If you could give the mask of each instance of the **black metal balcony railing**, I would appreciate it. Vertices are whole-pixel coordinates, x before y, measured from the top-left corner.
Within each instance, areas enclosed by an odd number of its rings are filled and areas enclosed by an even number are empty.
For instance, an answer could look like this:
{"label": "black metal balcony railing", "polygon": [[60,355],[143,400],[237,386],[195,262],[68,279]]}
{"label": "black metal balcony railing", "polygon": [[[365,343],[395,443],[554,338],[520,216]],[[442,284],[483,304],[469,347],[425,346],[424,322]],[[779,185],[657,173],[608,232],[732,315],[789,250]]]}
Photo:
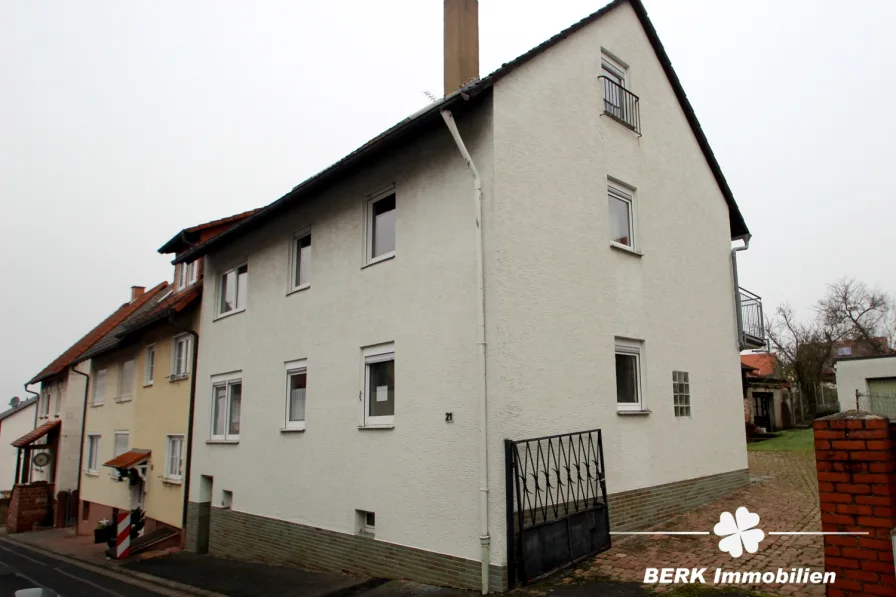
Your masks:
{"label": "black metal balcony railing", "polygon": [[741,316],[741,343],[747,347],[757,348],[766,346],[764,319],[761,297],[742,288],[738,288]]}
{"label": "black metal balcony railing", "polygon": [[640,134],[639,98],[635,95],[608,77],[602,75],[598,79],[603,83],[604,113]]}

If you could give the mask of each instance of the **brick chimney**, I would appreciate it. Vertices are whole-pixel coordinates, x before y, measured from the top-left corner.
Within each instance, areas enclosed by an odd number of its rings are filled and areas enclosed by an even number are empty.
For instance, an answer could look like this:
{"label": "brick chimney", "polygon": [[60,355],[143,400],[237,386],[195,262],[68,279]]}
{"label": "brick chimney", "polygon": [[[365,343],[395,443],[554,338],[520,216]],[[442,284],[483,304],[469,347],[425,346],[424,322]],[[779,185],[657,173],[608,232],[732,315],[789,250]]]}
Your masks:
{"label": "brick chimney", "polygon": [[131,286],[131,297],[130,301],[132,302],[144,294],[146,288],[142,286]]}
{"label": "brick chimney", "polygon": [[444,0],[444,94],[447,96],[479,76],[478,0]]}

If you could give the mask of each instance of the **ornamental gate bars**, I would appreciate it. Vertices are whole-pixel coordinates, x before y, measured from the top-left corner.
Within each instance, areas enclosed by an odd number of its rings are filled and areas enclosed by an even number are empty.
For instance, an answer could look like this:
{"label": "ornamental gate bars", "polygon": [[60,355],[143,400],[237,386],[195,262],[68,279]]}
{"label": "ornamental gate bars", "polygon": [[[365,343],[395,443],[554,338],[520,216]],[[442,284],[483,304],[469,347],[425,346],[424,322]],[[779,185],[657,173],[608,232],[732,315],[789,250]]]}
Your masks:
{"label": "ornamental gate bars", "polygon": [[510,586],[532,582],[589,556],[610,549],[610,532],[601,431],[596,429],[587,431],[514,441],[505,440],[507,542],[508,554],[508,579]]}

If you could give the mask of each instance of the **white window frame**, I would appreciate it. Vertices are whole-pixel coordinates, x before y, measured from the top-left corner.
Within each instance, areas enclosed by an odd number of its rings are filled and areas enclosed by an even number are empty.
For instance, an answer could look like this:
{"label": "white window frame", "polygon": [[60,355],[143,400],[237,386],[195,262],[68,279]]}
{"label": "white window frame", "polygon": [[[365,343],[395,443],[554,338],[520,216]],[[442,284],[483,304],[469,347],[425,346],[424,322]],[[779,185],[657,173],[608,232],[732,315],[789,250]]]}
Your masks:
{"label": "white window frame", "polygon": [[[369,365],[377,363],[391,361],[395,362],[395,353],[394,342],[381,344],[362,348],[362,373],[361,377],[363,404],[363,427],[370,428],[383,427],[390,428],[394,426],[395,415],[393,410],[393,415],[375,416],[369,415],[370,396],[369,391]],[[393,408],[397,408],[397,381],[393,376],[393,393]]]}
{"label": "white window frame", "polygon": [[[396,254],[397,242],[397,215],[398,207],[397,194],[395,184],[383,190],[368,196],[365,202],[364,216],[365,220],[364,225],[364,267],[387,260],[394,258]],[[374,224],[373,206],[380,201],[388,198],[394,195],[396,216],[395,227],[395,239],[396,248],[373,258]]]}
{"label": "white window frame", "polygon": [[[130,449],[130,436],[129,431],[125,430],[119,430],[114,432],[113,445],[113,458],[114,458],[122,454],[127,453]],[[118,442],[118,438],[122,436],[127,438],[125,449],[121,452],[116,452]]]}
{"label": "white window frame", "polygon": [[88,439],[86,448],[87,452],[86,459],[86,473],[98,474],[99,458],[99,448],[101,435],[97,433],[88,433],[87,436]]}
{"label": "white window frame", "polygon": [[39,404],[40,406],[40,418],[48,418],[50,410],[50,404],[52,396],[52,386],[48,384],[46,388],[42,388],[42,392],[40,396]]}
{"label": "white window frame", "polygon": [[672,372],[673,382],[673,410],[676,418],[688,418],[692,416],[691,397],[689,375],[688,371],[675,370]]}
{"label": "white window frame", "polygon": [[[136,358],[128,359],[120,364],[118,368],[119,373],[118,378],[118,389],[116,401],[120,403],[129,401],[133,399],[135,393],[136,375]],[[133,363],[130,384],[130,388],[124,387],[126,383],[124,372],[126,363]]]}
{"label": "white window frame", "polygon": [[[212,376],[211,400],[210,409],[210,425],[209,430],[210,440],[214,442],[238,442],[240,438],[240,434],[233,434],[229,433],[230,426],[231,404],[232,393],[231,392],[231,387],[236,384],[241,385],[240,423],[242,419],[242,400],[245,395],[244,389],[245,389],[241,371]],[[223,434],[215,434],[215,396],[216,392],[219,387],[226,387],[226,392],[224,405],[225,413]]]}
{"label": "white window frame", "polygon": [[606,70],[611,74],[620,79],[622,88],[629,91],[629,67],[620,60],[602,48],[601,55],[601,75]]}
{"label": "white window frame", "polygon": [[[226,317],[246,311],[246,304],[239,305],[239,270],[246,267],[246,280],[245,303],[248,303],[248,262],[245,261],[220,273],[217,278],[217,286],[215,310],[216,315],[216,319]],[[236,303],[234,308],[228,311],[221,311],[225,288],[224,279],[231,273],[236,273],[235,280],[237,285],[236,289],[235,298]]]}
{"label": "white window frame", "polygon": [[[169,381],[177,381],[187,379],[191,373],[192,359],[192,334],[184,333],[176,336],[172,339],[171,362]],[[179,343],[185,343],[184,358],[184,371],[178,372],[177,368],[177,351]]]}
{"label": "white window frame", "polygon": [[[185,436],[182,434],[166,434],[167,442],[164,479],[171,481],[183,481],[183,456]],[[178,464],[177,472],[173,471],[171,466],[173,453],[172,452],[172,447],[175,440],[179,440],[179,449],[177,454]]]}
{"label": "white window frame", "polygon": [[103,405],[105,400],[105,395],[108,383],[108,371],[105,367],[101,369],[97,370],[94,381],[92,405],[97,406]]}
{"label": "white window frame", "polygon": [[300,264],[300,243],[307,238],[310,242],[309,247],[313,247],[312,231],[310,227],[307,227],[294,234],[291,239],[289,246],[290,247],[288,285],[287,294],[307,289],[311,286],[310,278],[313,271],[313,254],[309,261],[309,265],[305,284],[300,282],[297,273],[297,269]]}
{"label": "white window frame", "polygon": [[144,354],[144,386],[152,386],[154,382],[156,359],[156,344],[150,344],[145,347]]}
{"label": "white window frame", "polygon": [[610,244],[615,247],[632,252],[639,252],[637,228],[636,197],[635,189],[613,179],[608,179],[607,192],[608,235],[611,235],[612,226],[611,213],[609,207],[609,203],[610,199],[615,199],[621,201],[627,205],[628,211],[629,234],[630,244],[628,245],[618,242],[610,238]]}
{"label": "white window frame", "polygon": [[56,399],[55,403],[54,416],[57,417],[59,416],[61,411],[62,397],[62,382],[58,382],[56,385]]}
{"label": "white window frame", "polygon": [[198,271],[197,260],[192,262],[178,264],[177,269],[177,290],[182,290],[195,283],[198,278]]}
{"label": "white window frame", "polygon": [[[645,400],[645,390],[643,361],[644,357],[644,345],[643,341],[620,338],[615,338],[614,363],[614,383],[614,388],[617,392],[615,397],[617,410],[621,412],[628,411],[640,412],[646,411]],[[635,356],[636,369],[636,382],[637,402],[631,403],[620,403],[618,400],[618,380],[615,379],[615,355]]]}
{"label": "white window frame", "polygon": [[[284,430],[304,431],[306,427],[308,400],[307,379],[308,372],[307,365],[307,359],[299,359],[301,360],[290,361],[285,363],[285,395]],[[290,379],[293,374],[302,374],[303,372],[306,376],[305,420],[297,421],[290,421],[290,404],[291,400],[290,391]]]}

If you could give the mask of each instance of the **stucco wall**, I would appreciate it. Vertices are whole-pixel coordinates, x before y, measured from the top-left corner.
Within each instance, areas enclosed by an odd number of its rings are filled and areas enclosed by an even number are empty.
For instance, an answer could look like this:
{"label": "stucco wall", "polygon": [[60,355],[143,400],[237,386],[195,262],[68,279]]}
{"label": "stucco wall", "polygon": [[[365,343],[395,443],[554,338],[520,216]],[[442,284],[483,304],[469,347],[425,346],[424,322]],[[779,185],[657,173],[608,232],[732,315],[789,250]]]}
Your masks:
{"label": "stucco wall", "polygon": [[[488,198],[491,240],[487,245],[487,295],[491,496],[503,496],[501,441],[601,427],[607,468],[607,487],[611,493],[747,468],[737,346],[727,206],[656,57],[630,6],[624,4],[498,82],[494,97],[494,143],[495,195]],[[641,137],[602,114],[602,90],[599,79],[602,46],[630,66],[630,88],[640,97]],[[647,416],[617,416],[614,359],[614,337],[643,339],[642,368]],[[607,197],[608,176],[636,188],[636,234],[643,257],[610,248]],[[692,417],[676,418],[673,411],[672,370],[690,372]],[[492,553],[505,562],[503,500],[491,499]]]}
{"label": "stucco wall", "polygon": [[[131,504],[131,496],[128,482],[113,480],[114,470],[102,465],[114,457],[114,437],[116,431],[127,431],[129,435],[129,449],[135,446],[134,399],[121,402],[117,401],[120,367],[123,362],[134,357],[136,351],[132,350],[115,352],[95,358],[92,362],[91,373],[91,386],[86,415],[82,481],[80,499],[119,508],[129,508]],[[97,473],[88,472],[88,444],[87,435],[96,433],[100,434]],[[107,369],[104,401],[102,405],[94,405],[95,383],[97,371]],[[135,373],[135,382],[139,383],[143,379],[139,368]]]}
{"label": "stucco wall", "polygon": [[879,378],[896,377],[896,357],[849,359],[837,361],[835,364],[836,382],[839,402],[841,411],[856,409],[856,390],[865,393],[869,391],[867,381],[871,378]]}
{"label": "stucco wall", "polygon": [[[57,460],[54,464],[56,468],[55,491],[74,491],[78,484],[80,447],[83,418],[84,394],[87,382],[84,376],[71,372],[68,367],[61,373],[42,382],[41,387],[42,399],[45,389],[49,392],[51,400],[48,416],[42,416],[40,410],[37,422],[38,426],[48,421],[61,418],[62,424]],[[49,480],[49,469],[41,471],[35,469],[32,480]],[[60,411],[56,414],[56,389],[61,383],[62,389],[62,401]],[[90,369],[91,364],[89,360],[75,366],[77,370],[87,373]]]}
{"label": "stucco wall", "polygon": [[[134,448],[151,450],[150,469],[146,483],[145,506],[146,516],[178,528],[182,527],[183,497],[183,484],[164,479],[169,435],[183,435],[185,439],[182,461],[185,468],[186,446],[190,392],[190,378],[171,382],[168,378],[171,372],[173,340],[180,332],[165,323],[154,328],[140,340],[137,367],[138,383],[134,414],[135,419],[132,443]],[[145,386],[145,348],[150,344],[155,344],[155,370],[153,383]],[[198,330],[199,309],[181,318],[180,325]]]}
{"label": "stucco wall", "polygon": [[[468,558],[478,558],[476,410],[475,228],[471,177],[446,128],[440,123],[433,134],[350,178],[243,239],[208,257],[206,264],[197,391],[191,501],[202,502],[200,475],[213,476],[212,504],[220,506],[224,489],[233,493],[232,510],[348,533],[355,532],[355,509],[376,512],[376,539]],[[361,430],[361,347],[394,341],[396,386],[395,429]],[[397,185],[396,257],[362,269],[365,198],[392,183]],[[241,370],[243,383],[240,440],[236,445],[210,444],[211,376]],[[285,408],[285,362],[307,358],[308,384],[305,432],[283,432]],[[247,311],[214,321],[217,274],[249,258]],[[491,194],[490,110],[485,106],[471,118],[459,117],[460,128]],[[310,289],[286,295],[291,235],[310,225],[312,233],[312,273]],[[445,423],[445,412],[453,412],[454,423]]]}
{"label": "stucco wall", "polygon": [[17,449],[11,446],[11,442],[31,431],[34,427],[36,404],[31,405],[0,421],[0,491],[7,491],[13,488],[16,467]]}

